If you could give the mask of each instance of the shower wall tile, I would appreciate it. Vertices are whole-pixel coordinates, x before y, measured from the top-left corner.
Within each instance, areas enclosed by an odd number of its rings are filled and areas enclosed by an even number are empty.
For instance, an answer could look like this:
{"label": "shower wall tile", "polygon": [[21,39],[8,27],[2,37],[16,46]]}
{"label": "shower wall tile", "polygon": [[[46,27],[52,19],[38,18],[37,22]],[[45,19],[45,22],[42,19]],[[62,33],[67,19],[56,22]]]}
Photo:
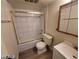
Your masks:
{"label": "shower wall tile", "polygon": [[33,40],[38,39],[40,39],[41,35],[41,28],[42,30],[41,24],[41,20],[39,16],[35,16],[31,17],[33,16],[23,17],[19,17],[19,16],[15,18],[17,19],[13,22],[15,22],[15,25],[18,36],[19,40],[18,38],[19,43],[21,43]]}

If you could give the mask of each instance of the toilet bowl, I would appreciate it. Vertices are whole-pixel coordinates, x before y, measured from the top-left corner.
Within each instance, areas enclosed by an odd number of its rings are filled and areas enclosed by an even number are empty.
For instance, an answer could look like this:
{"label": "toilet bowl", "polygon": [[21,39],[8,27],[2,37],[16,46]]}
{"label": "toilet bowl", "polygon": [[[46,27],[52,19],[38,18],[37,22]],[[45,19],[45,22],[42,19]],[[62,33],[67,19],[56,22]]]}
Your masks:
{"label": "toilet bowl", "polygon": [[36,43],[37,53],[40,54],[41,54],[47,51],[46,45],[50,46],[50,45],[52,41],[52,36],[45,34],[43,34],[43,40],[44,42],[41,41]]}
{"label": "toilet bowl", "polygon": [[40,54],[46,51],[47,51],[45,42],[38,42],[37,44],[36,42],[37,53]]}

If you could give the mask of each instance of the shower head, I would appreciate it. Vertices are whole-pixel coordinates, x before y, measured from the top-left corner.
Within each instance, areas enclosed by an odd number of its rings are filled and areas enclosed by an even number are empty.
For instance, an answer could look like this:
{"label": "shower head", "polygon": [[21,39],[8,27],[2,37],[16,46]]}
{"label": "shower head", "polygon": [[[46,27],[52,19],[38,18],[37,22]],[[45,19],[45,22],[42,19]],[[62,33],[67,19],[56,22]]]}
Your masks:
{"label": "shower head", "polygon": [[40,1],[38,0],[25,0],[25,2],[27,2],[36,3]]}

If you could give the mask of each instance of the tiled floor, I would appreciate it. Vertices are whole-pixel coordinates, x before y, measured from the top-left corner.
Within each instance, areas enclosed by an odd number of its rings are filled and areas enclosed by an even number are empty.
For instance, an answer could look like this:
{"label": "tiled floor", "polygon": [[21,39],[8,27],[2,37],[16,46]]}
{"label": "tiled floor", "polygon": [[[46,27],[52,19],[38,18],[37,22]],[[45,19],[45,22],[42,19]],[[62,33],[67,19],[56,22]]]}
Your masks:
{"label": "tiled floor", "polygon": [[21,53],[20,54],[20,59],[52,59],[52,51],[48,50],[48,51],[40,55],[37,54],[34,49],[30,49]]}

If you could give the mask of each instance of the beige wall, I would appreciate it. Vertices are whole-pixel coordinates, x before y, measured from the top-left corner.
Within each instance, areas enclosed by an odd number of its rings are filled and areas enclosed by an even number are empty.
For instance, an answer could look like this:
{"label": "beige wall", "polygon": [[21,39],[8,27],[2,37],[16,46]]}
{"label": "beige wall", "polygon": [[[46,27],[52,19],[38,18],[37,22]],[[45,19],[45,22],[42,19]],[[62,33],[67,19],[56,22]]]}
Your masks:
{"label": "beige wall", "polygon": [[29,10],[40,11],[41,9],[40,10],[41,6],[33,4],[27,4],[29,3],[25,4],[21,4],[19,3],[12,6],[14,7],[12,8],[16,9],[20,9]]}
{"label": "beige wall", "polygon": [[[7,22],[9,23],[1,23],[1,55],[4,56],[11,54],[15,55],[15,58],[18,59],[18,49],[15,35],[13,26],[12,22]],[[8,2],[6,1],[8,0],[2,0],[1,3],[1,9],[2,9],[1,13],[2,11],[1,16],[1,20],[11,20],[12,21],[10,12],[12,9]]]}
{"label": "beige wall", "polygon": [[[3,38],[1,41],[1,55],[4,56],[2,55],[8,55],[8,52],[4,42],[3,43]],[[6,54],[4,54],[4,53],[5,53]]]}
{"label": "beige wall", "polygon": [[45,10],[45,22],[46,20],[45,25],[45,32],[48,33],[52,34],[54,37],[54,44],[58,44],[58,43],[63,41],[66,40],[72,43],[74,45],[72,46],[77,46],[77,39],[78,41],[77,37],[76,37],[69,35],[58,32],[56,30],[58,22],[58,16],[59,10],[59,6],[64,4],[70,2],[70,0],[63,0],[59,1],[61,0],[57,0],[55,1],[49,5],[48,6]]}
{"label": "beige wall", "polygon": [[44,6],[40,4],[40,6],[38,3],[34,4],[36,3],[31,3],[20,0],[8,0],[9,3],[10,1],[10,3],[14,9],[17,9],[28,10],[41,11],[41,10],[43,7]]}

